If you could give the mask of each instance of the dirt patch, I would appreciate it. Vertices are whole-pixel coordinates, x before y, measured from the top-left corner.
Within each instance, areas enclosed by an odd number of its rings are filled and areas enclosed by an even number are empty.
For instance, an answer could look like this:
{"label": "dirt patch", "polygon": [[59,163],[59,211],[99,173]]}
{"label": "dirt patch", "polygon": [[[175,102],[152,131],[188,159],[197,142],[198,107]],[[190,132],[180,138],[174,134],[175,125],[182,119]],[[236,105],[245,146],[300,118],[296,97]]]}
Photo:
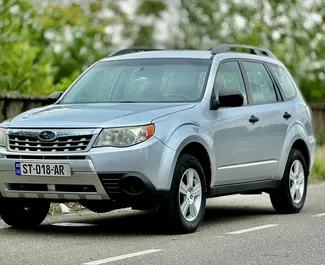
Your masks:
{"label": "dirt patch", "polygon": [[[65,203],[63,204],[69,208],[70,212],[75,212],[87,209],[78,203],[76,202],[71,202],[69,203]],[[50,209],[48,214],[51,215],[61,214],[62,213],[60,205],[60,203],[51,203]]]}

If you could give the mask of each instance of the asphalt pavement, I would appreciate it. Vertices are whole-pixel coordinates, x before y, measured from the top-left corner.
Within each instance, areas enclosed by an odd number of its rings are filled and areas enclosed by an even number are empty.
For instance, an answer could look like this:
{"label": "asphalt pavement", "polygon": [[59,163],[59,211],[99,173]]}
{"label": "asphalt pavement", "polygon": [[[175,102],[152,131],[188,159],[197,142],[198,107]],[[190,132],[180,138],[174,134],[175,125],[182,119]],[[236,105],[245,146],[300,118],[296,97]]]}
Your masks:
{"label": "asphalt pavement", "polygon": [[160,232],[163,225],[154,214],[126,209],[104,214],[97,214],[86,211],[64,215],[50,216],[45,221],[37,230],[27,231],[21,231],[10,228],[0,221],[0,265],[59,264],[75,265],[126,264],[130,265],[139,264],[161,265],[166,264],[203,264],[207,265],[224,264],[289,264],[302,265],[325,264],[325,183],[309,184],[307,199],[305,206],[301,213],[292,215],[280,215],[275,213],[270,203],[268,195],[238,195],[212,199],[208,200],[205,218],[198,231],[192,234],[182,235],[172,235]]}

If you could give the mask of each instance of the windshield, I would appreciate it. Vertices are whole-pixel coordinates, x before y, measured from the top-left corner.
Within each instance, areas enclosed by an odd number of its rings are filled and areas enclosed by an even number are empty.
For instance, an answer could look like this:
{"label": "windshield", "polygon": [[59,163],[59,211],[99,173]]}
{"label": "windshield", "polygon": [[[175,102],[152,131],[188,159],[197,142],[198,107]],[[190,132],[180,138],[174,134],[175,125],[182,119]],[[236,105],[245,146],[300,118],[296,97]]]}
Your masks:
{"label": "windshield", "polygon": [[139,59],[112,61],[98,63],[85,73],[68,91],[61,101],[61,103],[89,103],[112,102],[189,102],[198,101],[203,93],[209,67],[211,61],[208,59],[167,59]]}

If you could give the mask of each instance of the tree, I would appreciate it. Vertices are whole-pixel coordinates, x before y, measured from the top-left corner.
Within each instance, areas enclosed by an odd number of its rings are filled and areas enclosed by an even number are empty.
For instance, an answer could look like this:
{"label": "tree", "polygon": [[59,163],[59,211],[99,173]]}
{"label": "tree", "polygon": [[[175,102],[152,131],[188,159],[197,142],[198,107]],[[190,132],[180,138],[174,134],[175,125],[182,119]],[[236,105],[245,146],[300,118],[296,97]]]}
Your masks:
{"label": "tree", "polygon": [[51,87],[53,79],[52,76],[53,72],[52,67],[51,57],[46,50],[32,44],[33,36],[33,24],[29,22],[29,18],[35,16],[34,9],[27,1],[11,0],[3,0],[0,6],[0,66],[0,91],[14,91],[26,93],[44,93]]}
{"label": "tree", "polygon": [[65,2],[46,0],[39,1],[15,0],[2,0],[0,7],[0,90],[5,91],[15,91],[27,93],[48,93],[56,89],[64,89],[89,65],[118,49],[135,46],[180,49],[199,49],[208,50],[221,43],[233,43],[253,45],[269,48],[291,71],[307,100],[313,101],[325,99],[325,61],[324,57],[325,47],[325,28],[323,24],[325,17],[325,7],[320,0],[290,0],[286,1],[270,0],[241,1],[235,0],[134,0],[134,7],[126,11],[124,6],[131,1],[121,0],[84,0]]}
{"label": "tree", "polygon": [[[168,35],[165,39],[164,46],[169,48],[188,49],[210,49],[220,43],[233,43],[254,45],[268,48],[286,65],[295,78],[307,100],[313,101],[325,99],[325,62],[324,58],[325,46],[325,28],[323,24],[325,17],[325,7],[321,0],[308,1],[298,0],[279,1],[275,0],[239,1],[235,0],[195,0],[189,1],[183,0],[171,1],[165,0],[165,9],[153,13],[156,19],[156,30],[163,22],[167,28]],[[143,0],[138,3],[138,7],[150,6],[152,0]],[[166,18],[165,14],[173,14],[175,23],[171,26]]]}

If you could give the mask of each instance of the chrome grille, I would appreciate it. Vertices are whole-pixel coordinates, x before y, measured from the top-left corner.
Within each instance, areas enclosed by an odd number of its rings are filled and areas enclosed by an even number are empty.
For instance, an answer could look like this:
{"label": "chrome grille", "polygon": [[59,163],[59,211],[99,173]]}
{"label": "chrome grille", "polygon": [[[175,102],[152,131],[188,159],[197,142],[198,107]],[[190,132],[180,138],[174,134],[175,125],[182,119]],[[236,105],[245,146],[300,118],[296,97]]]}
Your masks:
{"label": "chrome grille", "polygon": [[93,135],[78,136],[60,137],[52,142],[43,142],[36,138],[32,137],[21,136],[13,135],[9,135],[9,149],[17,151],[28,151],[45,152],[68,151],[82,151],[86,149]]}
{"label": "chrome grille", "polygon": [[93,137],[97,132],[96,130],[74,130],[70,131],[66,130],[55,130],[56,136],[52,141],[44,140],[39,138],[39,134],[42,130],[17,130],[11,129],[8,133],[8,148],[13,151],[22,152],[78,152],[87,150],[90,144]]}
{"label": "chrome grille", "polygon": [[57,155],[53,156],[47,155],[43,156],[45,155],[5,155],[5,158],[10,159],[15,159],[22,160],[20,159],[29,160],[85,160],[88,158],[85,156],[79,156],[81,155],[75,156],[71,155],[67,156]]}

